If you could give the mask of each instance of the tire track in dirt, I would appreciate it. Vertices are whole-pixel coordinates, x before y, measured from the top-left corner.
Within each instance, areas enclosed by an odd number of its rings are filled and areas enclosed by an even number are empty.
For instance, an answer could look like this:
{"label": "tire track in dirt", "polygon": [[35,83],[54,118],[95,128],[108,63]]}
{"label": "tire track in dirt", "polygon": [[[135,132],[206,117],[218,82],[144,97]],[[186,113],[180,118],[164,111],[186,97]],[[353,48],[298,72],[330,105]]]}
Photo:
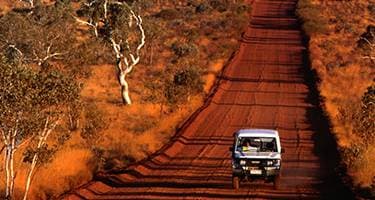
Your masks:
{"label": "tire track in dirt", "polygon": [[[63,199],[224,199],[234,198],[241,199],[259,198],[264,199],[350,199],[353,195],[340,181],[335,172],[339,160],[334,141],[329,132],[329,125],[319,106],[319,96],[307,64],[306,51],[297,18],[294,14],[297,0],[254,0],[252,15],[248,28],[243,35],[239,51],[225,68],[214,90],[204,106],[191,117],[171,141],[151,157],[121,171],[98,175],[94,180],[63,197]],[[232,135],[237,129],[250,127],[263,128],[278,128],[282,144],[286,152],[283,156],[283,164],[280,188],[274,190],[271,183],[260,181],[242,184],[239,190],[231,190],[231,158],[228,150],[233,140]]]}

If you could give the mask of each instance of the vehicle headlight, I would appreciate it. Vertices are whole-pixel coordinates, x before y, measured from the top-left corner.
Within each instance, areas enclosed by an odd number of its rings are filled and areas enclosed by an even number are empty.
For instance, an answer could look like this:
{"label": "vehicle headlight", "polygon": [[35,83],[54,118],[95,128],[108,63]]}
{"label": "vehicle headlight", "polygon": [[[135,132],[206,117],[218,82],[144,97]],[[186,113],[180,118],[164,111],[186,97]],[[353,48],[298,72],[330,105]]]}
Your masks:
{"label": "vehicle headlight", "polygon": [[232,166],[233,168],[237,168],[240,167],[239,162],[239,160],[232,160]]}
{"label": "vehicle headlight", "polygon": [[274,160],[273,165],[276,166],[280,166],[280,162],[281,164],[280,160]]}
{"label": "vehicle headlight", "polygon": [[240,165],[246,165],[246,160],[240,160]]}
{"label": "vehicle headlight", "polygon": [[274,161],[267,161],[267,166],[270,166],[274,164]]}

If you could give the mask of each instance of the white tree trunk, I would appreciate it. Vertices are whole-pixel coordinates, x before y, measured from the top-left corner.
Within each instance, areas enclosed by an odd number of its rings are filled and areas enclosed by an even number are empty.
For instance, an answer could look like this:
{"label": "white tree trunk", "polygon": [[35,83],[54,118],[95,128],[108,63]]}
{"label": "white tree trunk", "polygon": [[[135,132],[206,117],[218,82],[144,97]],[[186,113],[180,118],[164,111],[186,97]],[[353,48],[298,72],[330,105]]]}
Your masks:
{"label": "white tree trunk", "polygon": [[13,199],[14,187],[15,176],[14,169],[14,154],[16,150],[15,141],[15,139],[17,135],[17,128],[13,131],[14,132],[10,131],[8,133],[4,133],[2,130],[2,135],[3,141],[6,147],[4,164],[6,180],[5,187],[5,199],[9,200]]}
{"label": "white tree trunk", "polygon": [[25,186],[25,190],[23,198],[23,200],[26,200],[27,198],[31,183],[33,173],[37,164],[38,160],[38,153],[41,148],[46,142],[48,137],[54,128],[55,128],[59,121],[57,120],[56,122],[52,123],[51,127],[49,127],[49,122],[50,122],[49,118],[47,118],[45,124],[45,126],[43,130],[39,135],[39,139],[37,147],[37,151],[34,155],[33,158],[27,177]]}
{"label": "white tree trunk", "polygon": [[6,188],[5,194],[6,192],[5,198],[8,200],[13,199],[14,187],[15,176],[14,171],[14,155],[15,151],[11,145],[12,144],[8,144],[6,148],[5,155],[5,163],[6,179],[6,183],[5,190]]}
{"label": "white tree trunk", "polygon": [[118,77],[121,88],[121,93],[122,99],[124,104],[130,105],[132,104],[129,94],[129,89],[128,84],[126,80],[126,74],[124,72],[120,72]]}
{"label": "white tree trunk", "polygon": [[[145,34],[142,23],[143,22],[141,16],[136,14],[128,4],[126,1],[111,1],[105,0],[103,5],[104,11],[104,16],[98,20],[91,17],[88,22],[80,19],[78,17],[74,17],[78,23],[87,25],[91,27],[95,30],[96,37],[100,36],[97,33],[98,24],[102,22],[106,23],[110,21],[108,21],[109,11],[108,6],[113,5],[118,5],[123,7],[129,10],[129,17],[127,23],[130,30],[135,22],[140,35],[137,47],[133,53],[127,38],[123,38],[118,41],[110,34],[109,40],[112,46],[114,52],[116,56],[116,66],[118,74],[118,78],[121,88],[121,95],[123,103],[128,105],[132,104],[129,94],[129,87],[125,77],[127,76],[140,61],[140,50],[144,47],[145,43]],[[91,8],[91,3],[87,5]]]}
{"label": "white tree trunk", "polygon": [[14,155],[16,151],[16,147],[15,140],[18,132],[17,128],[16,131],[15,129],[11,138],[10,155],[10,173],[11,177],[10,188],[10,196],[13,200],[14,188],[15,177],[14,166]]}
{"label": "white tree trunk", "polygon": [[33,159],[27,176],[25,187],[25,191],[24,195],[23,200],[26,200],[27,198],[28,193],[30,188],[31,180],[33,173],[37,163],[38,154],[36,153],[33,157]]}
{"label": "white tree trunk", "polygon": [[10,161],[9,157],[10,153],[10,148],[9,143],[6,147],[5,155],[4,158],[5,156],[4,166],[6,173],[6,180],[5,191],[6,189],[5,194],[5,198],[8,199],[10,198],[10,170],[9,165]]}

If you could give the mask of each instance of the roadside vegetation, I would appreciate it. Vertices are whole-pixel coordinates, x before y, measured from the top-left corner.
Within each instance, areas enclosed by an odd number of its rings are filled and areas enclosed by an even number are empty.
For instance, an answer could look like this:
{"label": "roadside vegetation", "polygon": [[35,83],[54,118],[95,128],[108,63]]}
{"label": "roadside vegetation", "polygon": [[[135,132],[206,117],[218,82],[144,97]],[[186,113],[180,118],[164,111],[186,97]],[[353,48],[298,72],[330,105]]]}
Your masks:
{"label": "roadside vegetation", "polygon": [[321,1],[311,0],[299,0],[297,14],[303,22],[303,28],[309,39],[309,52],[312,68],[316,72],[319,79],[319,89],[323,99],[323,106],[332,123],[332,130],[335,135],[344,166],[352,179],[354,188],[360,197],[370,199],[375,197],[375,119],[375,49],[375,1],[371,0],[341,1],[335,1],[325,0]]}
{"label": "roadside vegetation", "polygon": [[[237,47],[240,36],[247,24],[249,7],[242,1],[210,0],[163,1],[153,0],[125,1],[105,0],[100,1],[80,0],[32,1],[0,2],[0,71],[2,79],[0,86],[1,113],[0,118],[0,131],[3,135],[0,148],[2,154],[0,170],[0,198],[21,199],[25,196],[31,199],[51,199],[88,181],[99,171],[120,169],[153,153],[169,140],[186,118],[200,106],[213,85],[217,74]],[[121,81],[121,67],[133,62],[125,63],[125,57],[132,61],[130,53],[139,60],[131,73],[125,75],[131,101],[131,105],[123,95],[125,85]],[[135,33],[140,33],[140,23],[144,32],[144,45],[137,51],[140,40],[135,39]],[[94,7],[104,8],[105,3],[108,7],[102,10]],[[128,15],[132,10],[135,15]]]}

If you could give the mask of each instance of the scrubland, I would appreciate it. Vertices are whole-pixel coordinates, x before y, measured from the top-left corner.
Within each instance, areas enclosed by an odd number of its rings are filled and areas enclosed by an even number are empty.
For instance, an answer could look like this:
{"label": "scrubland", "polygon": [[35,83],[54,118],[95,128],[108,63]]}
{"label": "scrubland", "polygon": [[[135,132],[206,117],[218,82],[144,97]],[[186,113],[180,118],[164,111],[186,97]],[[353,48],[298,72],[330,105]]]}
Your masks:
{"label": "scrubland", "polygon": [[373,154],[375,150],[375,78],[374,74],[375,70],[374,50],[375,38],[375,1],[371,0],[341,1],[319,0],[299,0],[297,14],[301,19],[303,28],[309,39],[308,43],[311,66],[319,80],[318,85],[322,98],[322,105],[332,124],[332,131],[337,141],[344,167],[351,178],[347,181],[351,183],[361,198],[373,198],[375,194],[375,158]]}
{"label": "scrubland", "polygon": [[[78,25],[72,17],[85,1],[40,1],[30,10],[22,1],[12,4],[8,1],[1,2],[1,12],[0,25],[5,31],[0,33],[2,44],[1,53],[3,57],[9,56],[7,46],[12,44],[23,52],[23,56],[34,56],[45,51],[43,42],[28,43],[24,41],[38,41],[45,36],[48,41],[53,35],[55,43],[48,43],[53,50],[64,52],[61,57],[48,60],[38,65],[31,59],[25,59],[24,65],[33,70],[42,71],[58,70],[73,79],[80,87],[79,101],[73,102],[62,116],[62,121],[51,134],[47,149],[50,149],[50,159],[37,165],[37,169],[33,175],[29,199],[51,199],[88,181],[98,172],[119,169],[142,159],[156,151],[172,137],[176,130],[196,109],[200,107],[215,81],[216,76],[237,47],[241,32],[247,24],[249,7],[241,1],[208,0],[174,1],[139,1],[146,37],[146,44],[141,53],[141,61],[129,77],[130,94],[134,103],[128,107],[122,104],[118,82],[116,78],[115,59],[110,47],[87,33],[87,28]],[[25,162],[25,149],[20,148],[16,154],[15,198],[20,199],[24,187],[26,172],[29,163]],[[4,185],[4,170],[1,166],[0,186]],[[33,51],[35,47],[42,48]]]}

